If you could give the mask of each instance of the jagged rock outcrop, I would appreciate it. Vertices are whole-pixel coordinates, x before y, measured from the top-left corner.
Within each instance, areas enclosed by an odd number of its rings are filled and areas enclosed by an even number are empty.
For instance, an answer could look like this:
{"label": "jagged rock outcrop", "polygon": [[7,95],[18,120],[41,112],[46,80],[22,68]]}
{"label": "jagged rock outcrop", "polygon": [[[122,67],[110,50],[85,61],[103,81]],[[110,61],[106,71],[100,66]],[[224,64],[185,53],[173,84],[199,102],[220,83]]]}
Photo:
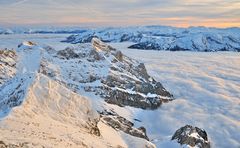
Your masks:
{"label": "jagged rock outcrop", "polygon": [[178,143],[182,145],[188,145],[192,147],[205,148],[210,148],[210,141],[209,143],[206,131],[197,127],[194,127],[190,125],[185,125],[187,126],[182,127],[176,131],[172,137],[172,140],[177,140]]}
{"label": "jagged rock outcrop", "polygon": [[40,145],[36,144],[28,143],[30,142],[25,142],[21,143],[21,142],[15,144],[9,143],[5,143],[4,141],[0,141],[0,148],[22,148],[27,147],[40,146]]}
{"label": "jagged rock outcrop", "polygon": [[113,128],[117,130],[120,130],[126,133],[136,137],[143,138],[149,141],[149,139],[146,133],[146,129],[143,127],[136,128],[132,122],[128,120],[123,117],[120,116],[116,113],[112,111],[109,111],[105,110],[101,112],[100,111],[101,120],[105,123],[112,127]]}
{"label": "jagged rock outcrop", "polygon": [[[65,84],[76,91],[83,89],[88,92],[92,92],[104,98],[106,102],[122,106],[131,106],[146,109],[157,109],[163,102],[167,102],[173,99],[173,96],[162,86],[160,82],[155,81],[152,77],[148,75],[147,71],[144,64],[139,62],[124,55],[118,50],[104,43],[96,38],[92,38],[92,47],[88,44],[80,45],[76,48],[67,48],[52,55],[52,59],[44,63],[41,68],[42,73],[46,74],[65,83]],[[55,73],[51,65],[56,65],[54,69],[61,69],[59,73]]]}
{"label": "jagged rock outcrop", "polygon": [[17,56],[16,51],[7,49],[0,49],[0,86],[9,79],[13,77],[16,73],[16,66]]}

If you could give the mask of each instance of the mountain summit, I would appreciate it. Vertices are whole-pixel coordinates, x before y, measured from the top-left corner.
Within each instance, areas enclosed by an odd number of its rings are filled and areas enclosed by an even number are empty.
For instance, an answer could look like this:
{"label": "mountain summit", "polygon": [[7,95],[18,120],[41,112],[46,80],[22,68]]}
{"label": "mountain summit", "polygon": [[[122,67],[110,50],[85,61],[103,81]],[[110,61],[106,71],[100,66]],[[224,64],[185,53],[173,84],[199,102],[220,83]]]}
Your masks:
{"label": "mountain summit", "polygon": [[[30,41],[19,44],[17,50],[0,50],[1,71],[0,76],[0,109],[1,113],[0,132],[0,139],[5,140],[0,142],[6,147],[10,146],[59,147],[127,147],[128,143],[122,138],[127,136],[131,140],[131,144],[135,147],[144,146],[155,147],[149,140],[145,127],[136,127],[134,123],[116,113],[108,107],[108,103],[120,106],[128,106],[145,109],[156,109],[164,102],[172,100],[173,96],[158,82],[148,74],[144,64],[139,62],[124,55],[118,50],[108,45],[96,38],[92,38],[92,44],[87,44],[74,47],[67,47],[66,49],[58,51],[49,46],[41,47]],[[106,103],[96,103],[94,107],[90,104],[95,98],[104,99]],[[109,140],[109,134],[117,140],[115,141]],[[94,100],[98,102],[102,100]]]}

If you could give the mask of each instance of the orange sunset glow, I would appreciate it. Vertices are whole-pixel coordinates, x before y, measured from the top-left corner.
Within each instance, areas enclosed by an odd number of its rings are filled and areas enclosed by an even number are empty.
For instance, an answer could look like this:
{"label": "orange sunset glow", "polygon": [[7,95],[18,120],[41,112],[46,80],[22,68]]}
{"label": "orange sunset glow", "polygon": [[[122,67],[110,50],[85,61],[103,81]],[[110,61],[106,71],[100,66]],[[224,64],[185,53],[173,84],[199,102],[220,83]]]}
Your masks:
{"label": "orange sunset glow", "polygon": [[197,26],[220,27],[240,27],[240,1],[232,0],[198,0],[194,1],[184,0],[175,1],[161,0],[151,0],[147,1],[141,0],[127,0],[117,1],[105,0],[100,2],[95,0],[82,1],[72,0],[46,0],[42,1],[24,0],[11,0],[7,1],[0,1],[0,25],[27,25],[25,24],[33,25],[69,25],[114,26],[139,25],[151,25],[153,24],[182,27]]}

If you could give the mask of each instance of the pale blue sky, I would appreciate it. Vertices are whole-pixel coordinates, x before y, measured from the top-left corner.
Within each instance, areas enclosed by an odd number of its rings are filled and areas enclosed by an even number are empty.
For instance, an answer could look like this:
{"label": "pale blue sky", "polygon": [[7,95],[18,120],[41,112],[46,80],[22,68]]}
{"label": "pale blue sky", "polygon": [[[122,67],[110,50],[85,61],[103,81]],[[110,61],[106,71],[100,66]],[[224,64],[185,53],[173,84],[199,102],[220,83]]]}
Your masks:
{"label": "pale blue sky", "polygon": [[49,24],[54,25],[73,25],[96,26],[118,26],[141,25],[160,25],[183,26],[183,27],[190,26],[204,26],[227,27],[231,27],[233,26],[240,27],[240,0],[162,0],[0,0],[0,24],[3,25],[29,25],[33,24],[38,25],[45,25]]}

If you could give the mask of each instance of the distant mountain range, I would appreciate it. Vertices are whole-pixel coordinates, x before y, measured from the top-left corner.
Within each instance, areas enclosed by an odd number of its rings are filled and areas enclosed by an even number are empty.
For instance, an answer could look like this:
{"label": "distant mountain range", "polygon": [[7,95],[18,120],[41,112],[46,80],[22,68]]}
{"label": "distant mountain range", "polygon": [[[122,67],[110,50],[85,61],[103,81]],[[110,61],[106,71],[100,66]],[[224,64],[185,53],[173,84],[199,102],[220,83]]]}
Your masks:
{"label": "distant mountain range", "polygon": [[86,43],[90,42],[93,37],[97,37],[103,41],[108,42],[130,42],[134,43],[128,48],[142,49],[147,50],[158,50],[181,51],[187,51],[185,50],[194,51],[240,51],[240,28],[228,28],[224,29],[210,28],[201,27],[179,28],[159,26],[145,26],[147,27],[114,28],[100,29],[92,30],[88,30],[77,35],[71,35],[63,42],[67,42],[75,44],[78,43]]}
{"label": "distant mountain range", "polygon": [[164,26],[144,26],[142,27],[129,27],[107,28],[99,28],[91,29],[87,28],[71,27],[60,28],[56,27],[38,28],[34,29],[24,28],[11,28],[13,29],[0,28],[0,34],[74,34],[66,38],[67,39],[62,42],[66,42],[74,44],[81,43],[87,43],[91,42],[92,38],[96,37],[100,39],[105,42],[132,42],[132,45],[128,47],[131,48],[149,50],[157,50],[180,51],[203,51],[207,52],[216,51],[236,51],[240,52],[240,28],[237,27],[233,28],[223,28],[225,29],[216,28],[198,27],[180,28]]}
{"label": "distant mountain range", "polygon": [[78,27],[39,27],[35,28],[21,27],[5,28],[1,28],[0,26],[0,34],[6,34],[4,35],[11,34],[72,34],[81,33],[85,31],[86,31],[86,29]]}

